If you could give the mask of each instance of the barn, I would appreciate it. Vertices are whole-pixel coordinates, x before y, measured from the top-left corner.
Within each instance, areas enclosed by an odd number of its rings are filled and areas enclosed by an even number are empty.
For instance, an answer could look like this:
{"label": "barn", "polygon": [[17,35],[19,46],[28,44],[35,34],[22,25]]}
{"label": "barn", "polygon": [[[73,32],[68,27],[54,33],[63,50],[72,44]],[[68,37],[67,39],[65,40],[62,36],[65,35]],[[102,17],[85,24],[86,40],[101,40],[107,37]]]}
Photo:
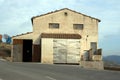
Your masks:
{"label": "barn", "polygon": [[65,64],[67,63],[74,64],[78,64],[82,59],[83,61],[83,56],[87,50],[93,49],[94,53],[97,50],[98,46],[98,24],[100,21],[99,19],[89,16],[73,10],[66,8],[64,8],[59,10],[54,11],[44,14],[32,17],[31,20],[33,28],[33,32],[28,32],[23,34],[17,35],[12,37],[12,54],[11,54],[13,63],[14,62],[38,62],[52,64],[57,63],[61,63]]}

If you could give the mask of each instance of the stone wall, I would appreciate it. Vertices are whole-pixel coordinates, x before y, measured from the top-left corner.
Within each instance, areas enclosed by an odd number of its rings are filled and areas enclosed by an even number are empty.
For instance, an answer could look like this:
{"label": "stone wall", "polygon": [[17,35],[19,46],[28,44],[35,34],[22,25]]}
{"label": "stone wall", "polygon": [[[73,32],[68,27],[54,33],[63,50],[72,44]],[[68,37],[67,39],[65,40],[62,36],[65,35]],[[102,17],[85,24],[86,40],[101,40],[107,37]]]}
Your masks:
{"label": "stone wall", "polygon": [[12,55],[11,53],[12,61],[15,62],[22,62],[22,58],[23,60],[22,55],[23,55],[22,52],[22,45],[20,44],[16,45],[12,45]]}
{"label": "stone wall", "polygon": [[101,61],[102,59],[102,55],[93,55],[92,60],[95,61]]}
{"label": "stone wall", "polygon": [[104,69],[104,65],[103,61],[81,61],[80,64],[81,67],[90,69],[94,69],[103,70]]}

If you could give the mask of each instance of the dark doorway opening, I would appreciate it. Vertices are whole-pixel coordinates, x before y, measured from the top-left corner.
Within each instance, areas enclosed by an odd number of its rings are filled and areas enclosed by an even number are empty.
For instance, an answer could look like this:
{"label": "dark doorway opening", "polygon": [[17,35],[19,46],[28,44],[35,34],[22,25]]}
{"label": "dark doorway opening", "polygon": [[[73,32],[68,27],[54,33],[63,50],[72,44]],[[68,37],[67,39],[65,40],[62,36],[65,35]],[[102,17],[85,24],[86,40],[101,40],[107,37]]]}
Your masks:
{"label": "dark doorway opening", "polygon": [[23,40],[23,62],[32,62],[32,40]]}
{"label": "dark doorway opening", "polygon": [[93,52],[93,54],[96,54],[97,48],[97,42],[91,42],[91,48]]}

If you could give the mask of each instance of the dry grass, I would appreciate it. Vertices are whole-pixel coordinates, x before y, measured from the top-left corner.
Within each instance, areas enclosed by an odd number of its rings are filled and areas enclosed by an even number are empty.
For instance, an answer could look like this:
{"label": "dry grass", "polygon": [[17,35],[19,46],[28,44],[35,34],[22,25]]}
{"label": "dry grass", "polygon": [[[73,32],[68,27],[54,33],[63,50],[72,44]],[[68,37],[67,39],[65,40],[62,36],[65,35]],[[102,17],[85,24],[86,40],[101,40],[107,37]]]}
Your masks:
{"label": "dry grass", "polygon": [[1,43],[0,44],[0,57],[7,60],[10,60],[11,54],[11,44]]}

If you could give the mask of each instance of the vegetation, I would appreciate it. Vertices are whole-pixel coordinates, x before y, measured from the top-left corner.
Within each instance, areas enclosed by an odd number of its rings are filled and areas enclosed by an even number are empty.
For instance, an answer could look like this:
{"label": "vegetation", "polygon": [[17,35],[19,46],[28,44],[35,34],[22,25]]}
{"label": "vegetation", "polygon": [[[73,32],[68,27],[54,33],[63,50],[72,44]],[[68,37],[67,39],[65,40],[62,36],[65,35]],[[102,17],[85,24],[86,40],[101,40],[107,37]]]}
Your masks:
{"label": "vegetation", "polygon": [[11,57],[11,44],[1,43],[0,44],[0,57],[6,59]]}

